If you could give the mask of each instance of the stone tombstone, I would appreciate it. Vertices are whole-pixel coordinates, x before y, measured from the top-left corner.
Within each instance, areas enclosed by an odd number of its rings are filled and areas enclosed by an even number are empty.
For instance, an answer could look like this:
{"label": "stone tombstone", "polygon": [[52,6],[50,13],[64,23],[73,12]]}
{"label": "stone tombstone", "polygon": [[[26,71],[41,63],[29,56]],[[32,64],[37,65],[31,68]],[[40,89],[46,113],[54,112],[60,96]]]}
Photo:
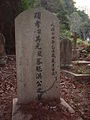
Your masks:
{"label": "stone tombstone", "polygon": [[1,32],[0,34],[0,58],[4,57],[6,55],[5,50],[5,38],[3,34]]}
{"label": "stone tombstone", "polygon": [[61,68],[66,67],[70,67],[72,62],[72,44],[71,40],[62,38],[60,38],[60,64]]}
{"label": "stone tombstone", "polygon": [[15,20],[15,27],[16,47],[16,53],[17,73],[17,89],[18,99],[18,103],[27,103],[31,101],[43,99],[49,99],[60,98],[60,92],[59,88],[60,76],[60,55],[59,32],[59,21],[55,15],[47,11],[48,10],[41,9],[37,8],[39,9],[30,9],[25,11],[18,16]]}

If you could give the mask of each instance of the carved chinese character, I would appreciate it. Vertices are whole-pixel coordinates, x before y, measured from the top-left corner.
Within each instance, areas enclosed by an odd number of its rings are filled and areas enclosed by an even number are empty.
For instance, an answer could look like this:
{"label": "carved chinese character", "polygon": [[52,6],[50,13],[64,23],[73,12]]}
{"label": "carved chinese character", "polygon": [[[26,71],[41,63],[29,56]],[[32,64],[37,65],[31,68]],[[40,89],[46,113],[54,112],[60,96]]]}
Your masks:
{"label": "carved chinese character", "polygon": [[54,35],[55,35],[55,34],[54,30],[51,34]]}
{"label": "carved chinese character", "polygon": [[40,73],[36,73],[36,79],[42,79],[42,74]]}
{"label": "carved chinese character", "polygon": [[54,27],[54,24],[52,22],[51,27]]}
{"label": "carved chinese character", "polygon": [[52,59],[52,63],[55,63],[55,59],[53,57]]}
{"label": "carved chinese character", "polygon": [[42,72],[42,70],[41,66],[36,66],[36,71],[38,72]]}
{"label": "carved chinese character", "polygon": [[36,20],[35,25],[38,29],[40,26],[40,21],[38,20]]}
{"label": "carved chinese character", "polygon": [[55,36],[52,36],[52,39],[55,39]]}
{"label": "carved chinese character", "polygon": [[38,87],[37,92],[38,93],[40,93],[42,89],[40,88],[42,87]]}
{"label": "carved chinese character", "polygon": [[51,49],[53,50],[50,52],[55,53],[55,49]]}
{"label": "carved chinese character", "polygon": [[51,31],[55,31],[54,26],[53,28],[52,26]]}
{"label": "carved chinese character", "polygon": [[39,34],[41,34],[41,29],[38,29],[37,32]]}
{"label": "carved chinese character", "polygon": [[38,52],[38,56],[42,57],[42,51],[40,49]]}
{"label": "carved chinese character", "polygon": [[52,66],[53,67],[56,65],[53,63]]}
{"label": "carved chinese character", "polygon": [[56,58],[55,53],[52,53],[52,57],[55,58]]}
{"label": "carved chinese character", "polygon": [[40,42],[37,43],[35,48],[37,49],[41,49],[40,44]]}
{"label": "carved chinese character", "polygon": [[42,96],[42,95],[39,91],[38,94],[39,92],[38,96],[38,100],[40,100]]}
{"label": "carved chinese character", "polygon": [[53,48],[51,49],[55,49],[54,45],[50,46]]}
{"label": "carved chinese character", "polygon": [[36,43],[37,41],[40,42],[41,40],[40,35],[39,35],[37,36],[36,37]]}
{"label": "carved chinese character", "polygon": [[42,83],[42,81],[37,81],[37,86],[40,87]]}
{"label": "carved chinese character", "polygon": [[34,18],[40,19],[41,17],[41,12],[37,12],[34,14]]}
{"label": "carved chinese character", "polygon": [[42,59],[41,58],[37,58],[37,65],[43,64],[42,63]]}

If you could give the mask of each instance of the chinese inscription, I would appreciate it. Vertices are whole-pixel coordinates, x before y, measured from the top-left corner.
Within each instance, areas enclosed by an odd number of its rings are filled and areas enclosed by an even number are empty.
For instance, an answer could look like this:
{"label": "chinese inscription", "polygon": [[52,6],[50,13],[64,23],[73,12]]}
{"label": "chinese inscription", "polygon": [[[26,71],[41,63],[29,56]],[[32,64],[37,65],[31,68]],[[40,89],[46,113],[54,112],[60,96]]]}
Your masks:
{"label": "chinese inscription", "polygon": [[56,65],[56,61],[55,48],[55,41],[56,43],[55,38],[55,26],[52,22],[51,27],[51,41],[52,39],[51,44],[51,51],[52,49],[51,54],[52,52],[51,56],[52,60],[51,58],[52,68],[52,74],[55,78],[55,80],[57,80],[57,76]]}
{"label": "chinese inscription", "polygon": [[41,40],[41,25],[40,27],[41,23],[41,12],[35,12],[34,17],[35,21],[36,35],[35,41],[36,45],[35,44],[36,54],[36,78],[37,90],[38,98],[40,101],[42,94],[41,96],[41,92],[42,88],[41,89],[42,81],[42,63],[43,65],[42,58],[43,57],[42,54]]}

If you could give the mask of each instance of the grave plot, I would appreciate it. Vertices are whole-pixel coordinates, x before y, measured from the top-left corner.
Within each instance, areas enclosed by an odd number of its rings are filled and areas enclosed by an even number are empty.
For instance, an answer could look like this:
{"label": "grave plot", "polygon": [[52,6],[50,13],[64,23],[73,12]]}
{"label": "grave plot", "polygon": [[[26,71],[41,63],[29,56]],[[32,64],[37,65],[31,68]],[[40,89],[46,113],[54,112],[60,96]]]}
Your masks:
{"label": "grave plot", "polygon": [[61,71],[65,74],[63,75],[65,75],[72,78],[72,79],[79,80],[87,80],[85,81],[90,80],[90,68],[89,64],[90,62],[88,61],[74,61],[71,63],[73,63],[71,68],[67,70],[66,69]]}
{"label": "grave plot", "polygon": [[90,80],[90,61],[86,61],[82,60],[83,61],[76,60],[78,61],[72,61],[72,45],[71,41],[66,39],[60,38],[60,65],[62,70],[60,71],[64,73],[64,75],[65,75],[72,78],[72,79],[81,80]]}

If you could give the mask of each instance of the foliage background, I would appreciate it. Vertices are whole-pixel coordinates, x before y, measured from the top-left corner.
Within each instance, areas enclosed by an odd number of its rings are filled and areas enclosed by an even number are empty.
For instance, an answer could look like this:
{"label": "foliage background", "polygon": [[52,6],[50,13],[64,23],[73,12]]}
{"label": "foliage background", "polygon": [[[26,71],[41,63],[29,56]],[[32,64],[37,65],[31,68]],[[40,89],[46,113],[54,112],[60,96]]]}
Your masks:
{"label": "foliage background", "polygon": [[[89,20],[87,13],[86,15],[84,11],[77,10],[77,9],[74,5],[74,4],[73,0],[0,0],[0,24],[1,32],[5,35],[6,39],[6,46],[5,44],[7,54],[11,54],[15,53],[15,39],[14,32],[15,34],[14,27],[14,20],[17,15],[23,11],[31,7],[31,8],[36,7],[41,7],[41,6],[50,11],[56,14],[60,21],[60,36],[72,39],[73,35],[73,32],[76,32],[78,37],[83,40],[86,40],[88,36],[89,39],[90,37],[90,18]],[[8,18],[7,16],[8,14]],[[76,22],[75,20],[76,18]]]}

